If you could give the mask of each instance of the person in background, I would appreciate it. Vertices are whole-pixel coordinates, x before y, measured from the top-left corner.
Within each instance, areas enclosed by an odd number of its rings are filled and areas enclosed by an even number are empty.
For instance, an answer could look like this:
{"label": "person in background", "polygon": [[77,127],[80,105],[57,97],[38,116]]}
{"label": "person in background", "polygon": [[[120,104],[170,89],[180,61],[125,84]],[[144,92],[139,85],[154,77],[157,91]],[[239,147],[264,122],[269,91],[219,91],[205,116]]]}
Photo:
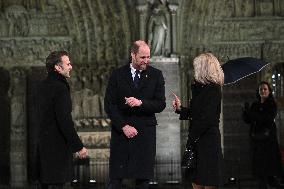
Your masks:
{"label": "person in background", "polygon": [[192,98],[190,101],[190,107],[188,108],[181,106],[180,100],[176,95],[173,104],[174,111],[180,115],[180,119],[183,120],[189,119],[190,123],[187,146],[192,145],[197,138],[199,139],[196,145],[197,162],[197,166],[195,170],[191,171],[189,175],[194,189],[215,189],[222,183],[221,176],[223,164],[223,158],[221,148],[221,138],[219,128],[219,123],[221,108],[221,87],[224,82],[224,74],[217,58],[211,53],[202,53],[194,59],[193,63],[194,75],[194,83],[191,88],[192,90]]}
{"label": "person in background", "polygon": [[258,85],[257,93],[257,97],[256,101],[251,104],[251,106],[247,103],[245,103],[245,107],[243,113],[243,118],[246,123],[250,124],[250,136],[252,147],[252,171],[253,175],[257,178],[259,189],[266,189],[274,184],[275,176],[280,176],[282,175],[280,150],[278,145],[277,136],[276,125],[274,121],[277,114],[277,106],[274,99],[270,85],[267,82],[263,81]]}

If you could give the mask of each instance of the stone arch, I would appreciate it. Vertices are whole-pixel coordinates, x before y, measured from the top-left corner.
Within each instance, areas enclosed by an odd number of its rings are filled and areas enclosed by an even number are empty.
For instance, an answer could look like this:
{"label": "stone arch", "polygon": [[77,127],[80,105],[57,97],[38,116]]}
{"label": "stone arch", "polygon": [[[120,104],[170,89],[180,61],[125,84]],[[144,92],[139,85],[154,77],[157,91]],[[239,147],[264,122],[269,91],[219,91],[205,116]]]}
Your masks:
{"label": "stone arch", "polygon": [[95,1],[83,0],[84,1],[75,0],[71,1],[65,0],[60,2],[68,27],[70,35],[73,37],[74,41],[72,52],[75,61],[81,64],[89,63],[94,64],[99,64],[100,61],[106,60],[110,62],[116,62],[128,56],[128,47],[130,43],[131,34],[130,31],[130,25],[127,13],[127,3],[123,0],[113,1],[115,0],[108,0],[103,3],[100,1]]}

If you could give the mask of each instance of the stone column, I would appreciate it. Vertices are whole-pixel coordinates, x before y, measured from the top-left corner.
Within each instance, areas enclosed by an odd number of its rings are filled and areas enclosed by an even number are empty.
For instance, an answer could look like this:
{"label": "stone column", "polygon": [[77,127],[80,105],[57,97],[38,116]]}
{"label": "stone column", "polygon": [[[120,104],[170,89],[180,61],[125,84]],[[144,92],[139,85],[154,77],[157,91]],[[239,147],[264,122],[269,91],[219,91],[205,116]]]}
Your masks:
{"label": "stone column", "polygon": [[136,7],[139,13],[139,33],[140,39],[145,40],[146,40],[146,35],[145,37],[146,32],[145,31],[146,27],[145,22],[146,24],[146,15],[147,5],[139,5]]}
{"label": "stone column", "polygon": [[281,16],[281,11],[280,6],[281,8],[280,3],[280,1],[278,0],[273,0],[273,8],[274,6],[273,16]]}
{"label": "stone column", "polygon": [[151,60],[151,65],[161,70],[163,73],[165,81],[165,88],[166,102],[167,106],[163,112],[157,115],[158,124],[157,129],[157,137],[156,154],[157,158],[156,165],[156,177],[159,178],[158,182],[180,182],[181,177],[180,170],[180,122],[178,118],[179,116],[173,112],[172,105],[173,96],[172,95],[172,91],[180,97],[180,83],[179,62],[179,58],[171,58],[153,57]]}
{"label": "stone column", "polygon": [[260,16],[261,15],[260,6],[260,2],[259,2],[256,0],[254,0],[255,12],[255,16]]}
{"label": "stone column", "polygon": [[0,185],[5,183],[5,185],[9,184],[10,178],[10,166],[8,162],[9,162],[10,158],[10,100],[8,96],[8,91],[10,87],[10,76],[8,70],[0,66],[0,86],[1,84],[0,91],[0,107],[1,111],[0,116],[0,124],[1,126],[0,139]]}
{"label": "stone column", "polygon": [[27,123],[26,114],[27,116],[26,107],[26,76],[25,72],[23,68],[13,68],[10,70],[11,82],[11,86],[9,91],[11,103],[10,113],[11,117],[10,145],[10,185],[12,186],[21,187],[27,184],[27,128],[26,121]]}
{"label": "stone column", "polygon": [[171,49],[172,55],[176,55],[177,51],[177,13],[178,5],[174,4],[171,4],[167,7],[169,7],[171,14],[171,32],[172,30],[171,35],[172,33],[171,40]]}

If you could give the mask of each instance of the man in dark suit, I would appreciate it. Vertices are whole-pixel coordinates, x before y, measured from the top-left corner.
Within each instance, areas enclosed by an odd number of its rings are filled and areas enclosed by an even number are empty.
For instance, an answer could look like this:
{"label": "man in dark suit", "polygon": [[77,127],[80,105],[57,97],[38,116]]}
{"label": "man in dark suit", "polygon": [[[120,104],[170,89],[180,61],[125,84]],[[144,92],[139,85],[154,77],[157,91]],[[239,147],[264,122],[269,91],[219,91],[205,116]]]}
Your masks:
{"label": "man in dark suit", "polygon": [[148,65],[150,58],[150,50],[148,45],[143,41],[135,41],[131,49],[131,63],[114,70],[110,77],[106,91],[105,100],[105,109],[112,122],[110,148],[110,179],[108,189],[121,189],[122,178],[136,179],[136,189],[146,189],[149,185],[149,179],[153,178],[154,174],[154,168],[156,149],[156,127],[157,123],[155,114],[163,111],[166,105],[165,100],[165,94],[164,79],[161,71]]}
{"label": "man in dark suit", "polygon": [[38,145],[40,182],[43,189],[58,189],[63,188],[64,183],[71,181],[73,176],[73,169],[72,165],[73,159],[73,153],[77,153],[80,158],[85,158],[87,155],[87,150],[83,145],[74,127],[71,114],[72,109],[71,104],[70,91],[68,83],[66,79],[70,77],[70,72],[72,68],[67,52],[63,51],[55,51],[50,53],[46,60],[46,67],[48,74],[47,78],[39,84],[37,93],[38,95],[38,112],[39,124]]}

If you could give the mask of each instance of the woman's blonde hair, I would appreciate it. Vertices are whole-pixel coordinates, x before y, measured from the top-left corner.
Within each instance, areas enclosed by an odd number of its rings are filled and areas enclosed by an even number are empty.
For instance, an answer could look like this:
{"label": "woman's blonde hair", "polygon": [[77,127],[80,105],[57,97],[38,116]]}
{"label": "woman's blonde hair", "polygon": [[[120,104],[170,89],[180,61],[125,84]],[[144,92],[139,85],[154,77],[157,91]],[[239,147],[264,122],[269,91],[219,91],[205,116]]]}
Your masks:
{"label": "woman's blonde hair", "polygon": [[224,83],[224,74],[220,64],[217,58],[211,53],[202,53],[193,60],[194,74],[194,79],[198,82],[202,83],[203,84],[207,84],[211,82],[214,83],[221,85],[225,84]]}

